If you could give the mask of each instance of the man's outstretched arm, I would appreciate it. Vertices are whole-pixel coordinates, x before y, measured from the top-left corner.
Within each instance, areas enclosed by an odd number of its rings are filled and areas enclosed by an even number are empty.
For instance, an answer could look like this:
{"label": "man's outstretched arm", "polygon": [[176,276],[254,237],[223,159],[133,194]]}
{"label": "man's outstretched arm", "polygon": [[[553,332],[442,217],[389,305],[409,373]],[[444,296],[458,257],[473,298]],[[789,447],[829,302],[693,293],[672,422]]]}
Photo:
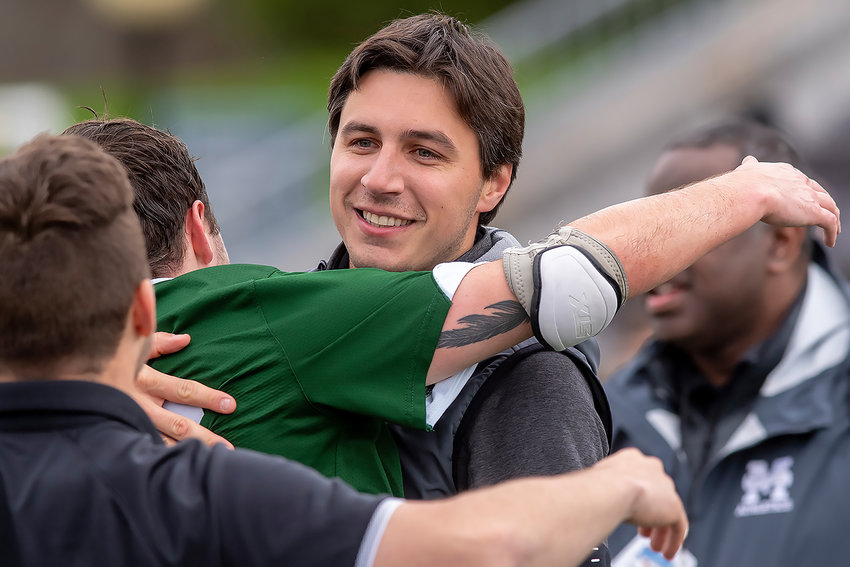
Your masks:
{"label": "man's outstretched arm", "polygon": [[[788,226],[816,225],[824,228],[826,244],[833,245],[840,228],[838,208],[825,189],[788,164],[760,163],[749,157],[735,171],[671,192],[618,204],[574,221],[539,244],[506,250],[504,260],[473,268],[459,286],[443,330],[444,337],[468,326],[469,315],[499,310],[479,320],[478,333],[465,333],[466,345],[446,344],[435,353],[428,382],[444,377],[449,368],[463,368],[527,338],[530,327],[541,341],[560,351],[603,331],[630,294],[640,294],[666,281],[716,246],[744,232],[759,221]],[[514,302],[518,300],[530,318],[527,325]],[[513,316],[516,327],[505,324]],[[497,273],[504,268],[504,278]]]}
{"label": "man's outstretched arm", "polygon": [[749,156],[736,170],[677,190],[612,206],[577,220],[549,236],[546,241],[523,248],[508,249],[504,256],[506,276],[512,289],[530,316],[535,334],[542,342],[560,350],[598,333],[610,323],[615,313],[630,294],[640,294],[662,283],[720,244],[739,234],[760,221],[783,226],[821,226],[826,244],[832,246],[840,229],[839,212],[833,200],[819,184],[787,164],[760,163]]}
{"label": "man's outstretched arm", "polygon": [[493,487],[475,490],[444,500],[425,502],[406,502],[395,511],[380,542],[374,563],[374,567],[449,565],[477,566],[510,565],[563,567],[567,565],[577,565],[615,528],[624,521],[638,525],[642,534],[650,538],[652,548],[671,558],[679,548],[687,532],[688,522],[681,502],[659,459],[644,456],[636,449],[625,449],[587,469],[554,477],[513,480]]}

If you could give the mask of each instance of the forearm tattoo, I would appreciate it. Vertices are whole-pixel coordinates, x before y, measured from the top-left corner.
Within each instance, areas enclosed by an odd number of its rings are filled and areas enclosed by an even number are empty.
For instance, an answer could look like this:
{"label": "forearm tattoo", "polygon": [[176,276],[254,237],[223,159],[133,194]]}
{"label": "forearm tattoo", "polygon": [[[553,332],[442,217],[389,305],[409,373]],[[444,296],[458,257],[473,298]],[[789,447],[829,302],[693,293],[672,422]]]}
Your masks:
{"label": "forearm tattoo", "polygon": [[529,320],[527,313],[519,302],[511,300],[505,300],[490,305],[485,308],[493,313],[468,315],[459,319],[460,328],[448,330],[441,333],[437,348],[457,348],[483,341],[507,332]]}

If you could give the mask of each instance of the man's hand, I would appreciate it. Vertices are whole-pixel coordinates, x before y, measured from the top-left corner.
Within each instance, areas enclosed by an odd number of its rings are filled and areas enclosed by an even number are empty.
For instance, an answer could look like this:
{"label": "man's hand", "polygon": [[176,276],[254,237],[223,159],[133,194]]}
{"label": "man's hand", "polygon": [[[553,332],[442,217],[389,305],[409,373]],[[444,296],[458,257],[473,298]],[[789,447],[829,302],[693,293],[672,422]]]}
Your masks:
{"label": "man's hand", "polygon": [[[232,449],[231,443],[188,418],[162,408],[163,402],[168,401],[203,408],[226,414],[231,413],[236,405],[234,398],[223,392],[209,388],[195,381],[170,376],[145,365],[141,370],[135,382],[135,391],[130,394],[143,409],[160,432],[167,443],[173,444],[177,441],[189,438],[197,438],[209,445],[221,443]],[[155,333],[149,359],[176,352],[184,348],[190,341],[189,335],[175,335],[168,333],[159,332]]]}
{"label": "man's hand", "polygon": [[640,534],[650,538],[650,547],[654,550],[662,553],[668,560],[672,558],[681,546],[687,534],[688,520],[672,479],[665,473],[661,461],[654,457],[645,456],[638,449],[628,448],[617,452],[593,466],[594,469],[611,471],[620,482],[629,483],[633,488],[633,497],[627,521],[638,526]]}
{"label": "man's hand", "polygon": [[833,199],[818,182],[809,178],[803,173],[788,164],[758,162],[753,156],[747,156],[742,163],[733,173],[741,175],[756,174],[761,175],[761,182],[767,189],[765,214],[761,220],[769,224],[784,226],[804,226],[808,225],[819,226],[824,230],[824,243],[828,246],[834,246],[840,229],[840,212]]}
{"label": "man's hand", "polygon": [[718,245],[742,233],[760,221],[783,226],[821,226],[824,231],[824,242],[832,247],[840,230],[839,211],[833,200],[819,184],[788,164],[759,162],[748,156],[735,170],[664,193],[633,200],[611,206],[573,221],[570,225],[606,244],[620,261],[629,284],[629,296],[637,296],[668,280]]}

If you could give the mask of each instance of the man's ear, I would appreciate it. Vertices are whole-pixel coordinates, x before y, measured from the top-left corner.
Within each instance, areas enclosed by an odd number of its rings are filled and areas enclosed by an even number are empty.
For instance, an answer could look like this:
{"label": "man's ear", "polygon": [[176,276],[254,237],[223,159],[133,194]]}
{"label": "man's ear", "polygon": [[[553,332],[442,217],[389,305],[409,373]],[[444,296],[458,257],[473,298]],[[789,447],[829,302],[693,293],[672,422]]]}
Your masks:
{"label": "man's ear", "polygon": [[153,287],[149,279],[144,279],[137,287],[134,292],[131,308],[131,314],[133,327],[136,333],[142,337],[148,337],[152,335],[156,328],[155,297]]}
{"label": "man's ear", "polygon": [[804,227],[777,227],[770,227],[772,237],[767,268],[770,272],[777,273],[786,271],[794,266],[800,261],[801,257],[804,253],[803,246],[804,241],[807,235],[807,229]]}
{"label": "man's ear", "polygon": [[502,164],[496,171],[491,178],[485,181],[484,186],[477,205],[476,212],[489,212],[499,204],[508,189],[510,185],[513,166],[510,164]]}
{"label": "man's ear", "polygon": [[185,228],[189,244],[196,259],[199,266],[203,267],[211,264],[214,258],[214,250],[209,238],[206,222],[204,218],[205,208],[204,204],[200,201],[196,200],[187,212],[185,222]]}

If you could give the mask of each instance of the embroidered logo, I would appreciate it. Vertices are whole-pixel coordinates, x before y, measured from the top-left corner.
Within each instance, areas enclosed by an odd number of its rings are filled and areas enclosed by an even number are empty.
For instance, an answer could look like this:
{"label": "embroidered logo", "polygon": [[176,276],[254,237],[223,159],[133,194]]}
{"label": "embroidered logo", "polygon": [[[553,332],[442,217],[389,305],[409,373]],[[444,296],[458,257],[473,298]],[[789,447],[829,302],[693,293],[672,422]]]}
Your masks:
{"label": "embroidered logo", "polygon": [[770,465],[764,460],[754,460],[747,462],[746,471],[741,481],[741,486],[744,493],[734,512],[736,517],[743,517],[768,514],[789,512],[793,510],[794,504],[790,496],[789,491],[794,481],[794,475],[792,469],[794,460],[791,456],[774,459]]}

